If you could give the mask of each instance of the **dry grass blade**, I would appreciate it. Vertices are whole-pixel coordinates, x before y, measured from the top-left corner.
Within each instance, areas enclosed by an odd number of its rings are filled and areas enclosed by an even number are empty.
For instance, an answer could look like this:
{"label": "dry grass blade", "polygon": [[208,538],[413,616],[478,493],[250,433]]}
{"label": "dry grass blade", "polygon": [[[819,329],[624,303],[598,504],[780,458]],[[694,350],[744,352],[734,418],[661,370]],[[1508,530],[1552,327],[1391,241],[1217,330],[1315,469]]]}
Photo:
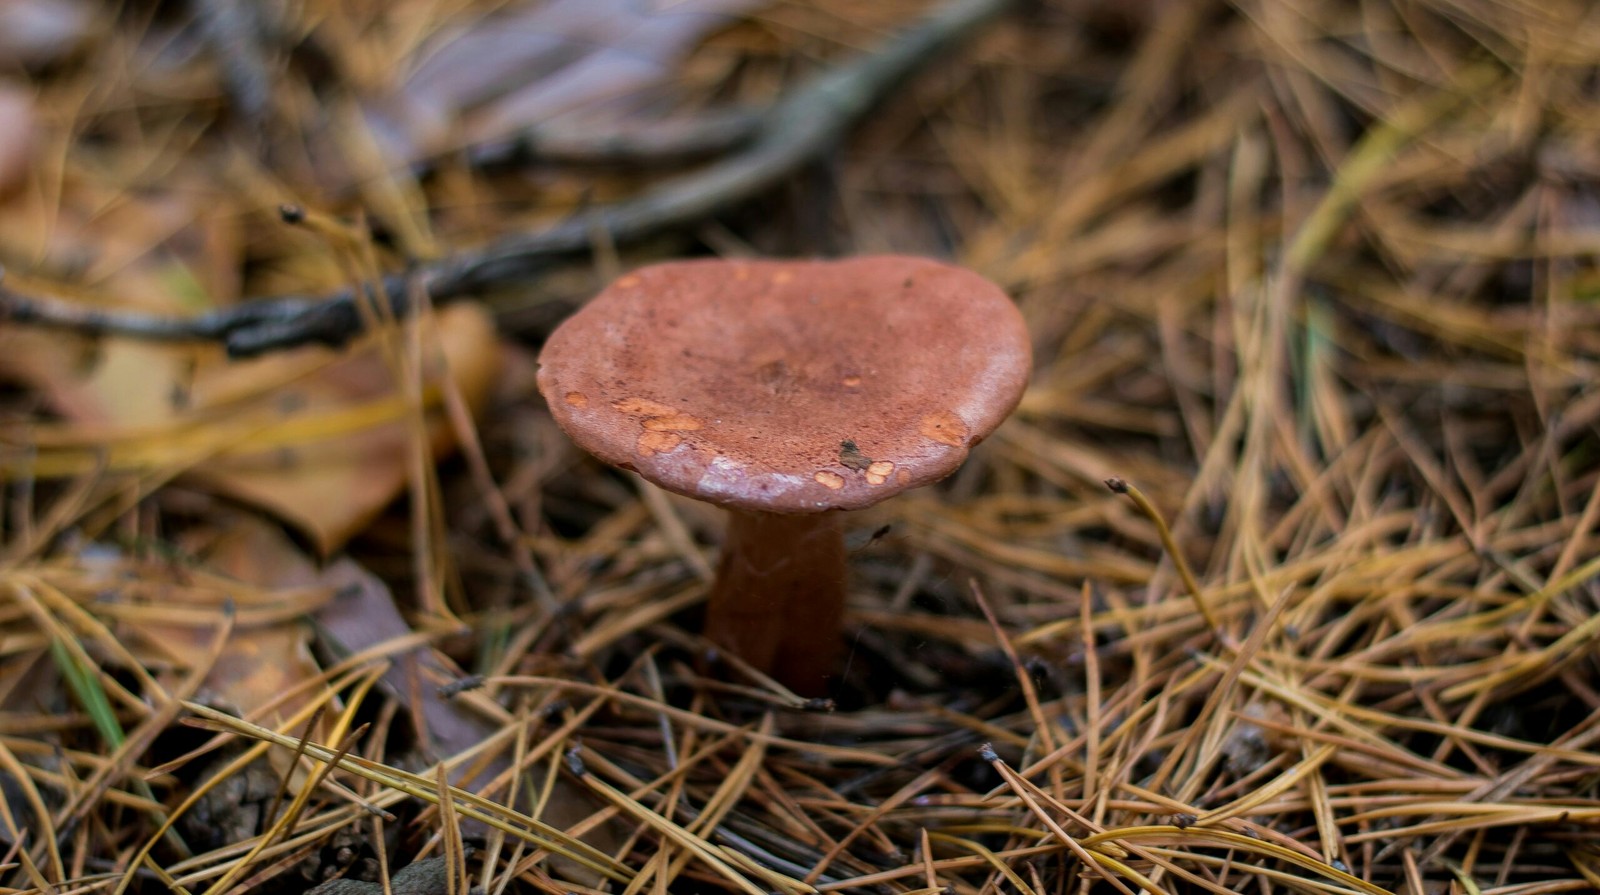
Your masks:
{"label": "dry grass blade", "polygon": [[[751,895],[763,895],[764,891],[727,862],[715,847],[711,844],[632,799],[587,771],[577,753],[573,751],[567,758],[570,769],[589,787],[626,814],[654,828],[671,841],[683,847],[715,870],[722,878]],[[815,892],[810,886],[794,883],[793,891]]]}

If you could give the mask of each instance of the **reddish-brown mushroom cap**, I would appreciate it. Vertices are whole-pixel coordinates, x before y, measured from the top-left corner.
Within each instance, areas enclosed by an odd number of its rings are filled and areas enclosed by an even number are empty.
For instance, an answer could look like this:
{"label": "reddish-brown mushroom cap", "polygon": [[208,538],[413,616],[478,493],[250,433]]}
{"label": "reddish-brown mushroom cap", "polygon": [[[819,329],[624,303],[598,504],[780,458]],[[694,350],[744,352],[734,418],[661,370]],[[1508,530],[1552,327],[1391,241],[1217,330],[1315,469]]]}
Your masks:
{"label": "reddish-brown mushroom cap", "polygon": [[882,256],[833,261],[685,261],[651,266],[622,277],[553,332],[540,357],[539,386],[560,426],[586,451],[675,492],[736,509],[782,513],[811,513],[868,506],[901,491],[942,479],[960,466],[972,446],[995,429],[1020,400],[1032,362],[1027,331],[1015,306],[997,286],[969,271],[918,257]]}

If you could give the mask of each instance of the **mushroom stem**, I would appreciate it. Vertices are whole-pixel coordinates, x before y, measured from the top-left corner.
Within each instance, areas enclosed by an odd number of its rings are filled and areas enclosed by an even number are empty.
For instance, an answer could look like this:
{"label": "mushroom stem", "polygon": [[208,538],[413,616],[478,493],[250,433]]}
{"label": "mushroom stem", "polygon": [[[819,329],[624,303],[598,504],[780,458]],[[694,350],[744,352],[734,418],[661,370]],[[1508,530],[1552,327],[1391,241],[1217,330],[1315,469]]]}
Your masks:
{"label": "mushroom stem", "polygon": [[718,570],[710,595],[704,634],[712,641],[804,697],[825,695],[827,677],[836,673],[846,592],[846,557],[841,526],[836,513],[790,515],[730,510],[727,533]]}

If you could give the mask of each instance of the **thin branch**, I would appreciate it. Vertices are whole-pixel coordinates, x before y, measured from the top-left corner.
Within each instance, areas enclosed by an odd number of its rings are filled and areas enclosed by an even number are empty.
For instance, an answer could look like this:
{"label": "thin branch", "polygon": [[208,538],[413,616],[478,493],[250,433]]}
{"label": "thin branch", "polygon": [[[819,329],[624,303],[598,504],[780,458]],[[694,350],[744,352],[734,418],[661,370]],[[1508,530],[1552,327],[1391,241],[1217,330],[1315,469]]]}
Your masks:
{"label": "thin branch", "polygon": [[[676,177],[634,199],[591,210],[540,232],[512,234],[480,249],[386,276],[383,290],[368,290],[387,295],[396,317],[409,313],[407,281],[415,277],[433,302],[443,302],[535,274],[553,259],[588,251],[598,233],[616,242],[630,242],[675,226],[707,217],[770,189],[841,141],[848,130],[908,76],[972,35],[1016,0],[950,0],[916,27],[888,41],[876,51],[821,74],[762,112],[759,128],[741,151],[695,172]],[[0,321],[63,329],[89,335],[109,334],[163,341],[223,341],[232,357],[246,357],[308,344],[341,345],[363,331],[365,325],[353,289],[322,296],[292,295],[258,299],[215,312],[184,318],[85,307],[52,297],[24,295],[0,286]],[[727,120],[728,132],[715,139],[737,142],[741,126],[736,113]]]}

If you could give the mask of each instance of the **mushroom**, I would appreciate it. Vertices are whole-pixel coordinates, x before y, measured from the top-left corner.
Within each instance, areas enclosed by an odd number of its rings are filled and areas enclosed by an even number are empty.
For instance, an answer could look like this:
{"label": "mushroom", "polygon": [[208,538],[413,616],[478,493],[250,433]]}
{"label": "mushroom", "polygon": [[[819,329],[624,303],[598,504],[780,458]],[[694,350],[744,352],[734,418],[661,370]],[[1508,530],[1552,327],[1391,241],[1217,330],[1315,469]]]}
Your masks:
{"label": "mushroom", "polygon": [[720,563],[709,597],[704,633],[710,640],[803,695],[819,695],[837,667],[846,590],[846,557],[838,511],[865,508],[900,492],[945,478],[1016,407],[1032,366],[1028,335],[1020,313],[1001,289],[973,272],[928,259],[877,255],[837,261],[699,260],[651,265],[620,278],[553,332],[541,353],[538,383],[556,421],[580,447],[667,490],[724,507],[730,514]]}

